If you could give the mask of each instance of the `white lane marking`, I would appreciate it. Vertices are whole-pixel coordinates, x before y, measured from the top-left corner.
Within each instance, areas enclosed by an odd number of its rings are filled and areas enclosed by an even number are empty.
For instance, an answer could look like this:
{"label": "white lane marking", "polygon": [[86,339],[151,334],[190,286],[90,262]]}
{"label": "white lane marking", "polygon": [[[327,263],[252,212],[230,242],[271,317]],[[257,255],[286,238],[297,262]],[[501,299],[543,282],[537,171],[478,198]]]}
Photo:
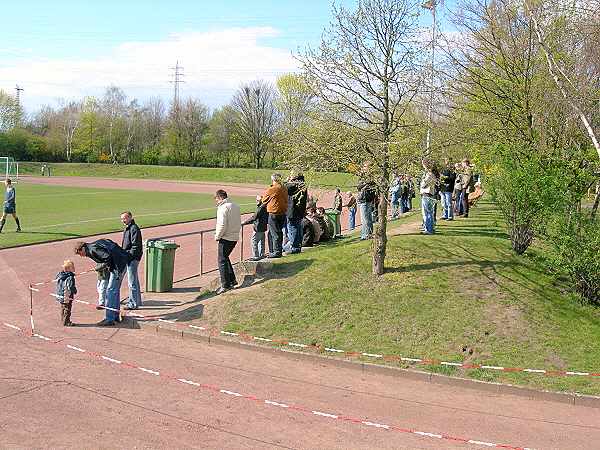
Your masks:
{"label": "white lane marking", "polygon": [[289,406],[285,404],[272,401],[268,400],[264,400],[264,403],[270,405],[279,407],[284,408],[289,408]]}
{"label": "white lane marking", "polygon": [[191,328],[201,330],[206,330],[206,328],[204,327],[192,325],[187,325]]}
{"label": "white lane marking", "polygon": [[129,316],[139,318],[145,318],[145,316],[135,313],[128,313]]}
{"label": "white lane marking", "polygon": [[231,391],[222,389],[220,391],[221,393],[237,397],[243,397],[243,395],[236,392]]}
{"label": "white lane marking", "polygon": [[112,362],[117,364],[121,364],[123,362],[103,355],[101,355],[102,359],[106,360],[107,361]]}
{"label": "white lane marking", "polygon": [[199,384],[194,382],[186,379],[181,378],[176,380],[186,384],[199,387],[201,385]]}
{"label": "white lane marking", "polygon": [[36,292],[40,292],[40,290],[36,288],[34,288],[30,286],[29,289],[32,291]]}
{"label": "white lane marking", "polygon": [[338,419],[338,416],[336,415],[325,413],[318,411],[312,411],[313,414],[319,416],[325,417],[327,418]]}
{"label": "white lane marking", "polygon": [[4,323],[5,326],[19,331],[21,331],[23,330],[19,327],[8,323]]}
{"label": "white lane marking", "polygon": [[139,367],[140,370],[147,373],[157,376],[158,376],[161,374],[157,371],[156,371],[148,369],[141,367]]}
{"label": "white lane marking", "polygon": [[[72,225],[76,225],[86,223],[100,222],[109,220],[114,221],[114,217],[109,218],[103,218],[84,220],[81,221],[47,225],[34,227],[27,228],[31,230],[45,229],[65,226]],[[215,209],[214,207],[204,208],[187,210],[169,211],[156,213],[142,214],[137,214],[136,217],[147,217],[167,215],[180,214],[190,213],[204,211],[211,211]],[[255,203],[242,204],[239,206],[255,206]],[[206,220],[205,218],[200,220]]]}
{"label": "white lane marking", "polygon": [[85,352],[87,351],[83,349],[81,349],[81,348],[70,345],[66,345],[66,347],[72,350],[73,350],[84,353]]}
{"label": "white lane marking", "polygon": [[379,428],[386,429],[390,429],[390,427],[391,426],[387,425],[366,421],[362,421],[361,423],[365,425],[374,427]]}

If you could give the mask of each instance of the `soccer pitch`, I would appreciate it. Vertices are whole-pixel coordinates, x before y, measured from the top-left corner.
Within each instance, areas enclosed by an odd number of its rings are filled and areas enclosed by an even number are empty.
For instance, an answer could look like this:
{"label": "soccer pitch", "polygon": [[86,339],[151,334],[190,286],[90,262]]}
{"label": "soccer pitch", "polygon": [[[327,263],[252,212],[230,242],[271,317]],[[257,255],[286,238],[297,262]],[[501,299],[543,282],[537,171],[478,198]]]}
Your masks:
{"label": "soccer pitch", "polygon": [[[141,228],[212,218],[216,217],[216,208],[213,195],[202,193],[156,192],[132,190],[102,189],[39,185],[20,183],[16,185],[17,203],[17,214],[21,221],[23,232],[15,233],[16,226],[12,217],[8,215],[6,224],[0,238],[0,248],[5,248],[113,232],[121,230],[120,214],[126,210],[132,211],[138,224]],[[254,211],[255,200],[251,197],[232,196],[232,200],[240,205],[244,213]]]}

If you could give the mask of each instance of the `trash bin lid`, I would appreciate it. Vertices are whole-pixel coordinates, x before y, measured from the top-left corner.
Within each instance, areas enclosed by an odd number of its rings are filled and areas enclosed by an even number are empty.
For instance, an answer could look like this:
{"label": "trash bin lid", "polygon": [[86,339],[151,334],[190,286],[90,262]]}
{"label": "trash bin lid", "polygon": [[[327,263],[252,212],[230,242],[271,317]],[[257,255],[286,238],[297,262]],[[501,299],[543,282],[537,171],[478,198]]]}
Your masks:
{"label": "trash bin lid", "polygon": [[146,246],[149,247],[153,247],[161,249],[176,249],[180,247],[180,246],[173,241],[162,240],[158,239],[153,239],[155,240],[147,240],[146,242]]}

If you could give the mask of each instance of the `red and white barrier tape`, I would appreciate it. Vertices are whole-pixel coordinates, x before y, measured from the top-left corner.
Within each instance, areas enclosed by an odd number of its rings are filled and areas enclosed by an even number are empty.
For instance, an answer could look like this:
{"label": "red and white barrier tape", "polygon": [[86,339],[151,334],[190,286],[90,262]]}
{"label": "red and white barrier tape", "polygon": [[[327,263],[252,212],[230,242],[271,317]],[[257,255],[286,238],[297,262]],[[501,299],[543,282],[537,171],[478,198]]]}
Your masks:
{"label": "red and white barrier tape", "polygon": [[[53,279],[53,280],[44,281],[35,283],[32,283],[31,286],[41,286],[57,282],[58,281],[57,279]],[[95,272],[95,270],[96,269],[92,268],[91,269],[81,272],[74,274],[77,276]]]}
{"label": "red and white barrier tape", "polygon": [[[341,421],[366,427],[370,429],[378,429],[414,435],[425,438],[443,440],[492,448],[500,448],[514,450],[533,450],[529,448],[465,438],[439,433],[426,432],[367,420],[359,418],[326,412],[285,402],[265,399],[212,385],[200,383],[184,378],[180,378],[175,375],[166,374],[161,371],[151,369],[91,351],[55,340],[40,334],[34,334],[34,337],[46,342],[65,346],[69,350],[110,363],[122,368],[138,369],[143,373],[197,388],[232,397],[248,400],[268,406],[311,415],[321,418]],[[12,324],[4,323],[5,327],[22,332],[21,328]]]}
{"label": "red and white barrier tape", "polygon": [[[146,316],[129,310],[116,309],[105,306],[98,306],[94,303],[76,299],[74,302],[106,310],[117,312],[124,316],[129,316],[134,318],[171,324],[182,329],[191,329],[232,337],[239,337],[245,340],[251,340],[263,343],[269,343],[303,349],[309,349],[326,352],[352,358],[365,357],[378,360],[402,362],[415,365],[449,367],[471,370],[476,369],[510,373],[525,373],[549,376],[580,377],[587,377],[600,380],[600,372],[588,371],[536,369],[531,368],[511,367],[470,363],[445,361],[428,358],[417,358],[394,355],[342,350],[318,344],[308,344],[298,343],[283,339],[273,339],[254,336],[243,332],[238,333],[192,325],[179,323],[173,320]],[[48,295],[58,298],[62,297],[52,293]],[[29,289],[38,292],[34,287]]]}

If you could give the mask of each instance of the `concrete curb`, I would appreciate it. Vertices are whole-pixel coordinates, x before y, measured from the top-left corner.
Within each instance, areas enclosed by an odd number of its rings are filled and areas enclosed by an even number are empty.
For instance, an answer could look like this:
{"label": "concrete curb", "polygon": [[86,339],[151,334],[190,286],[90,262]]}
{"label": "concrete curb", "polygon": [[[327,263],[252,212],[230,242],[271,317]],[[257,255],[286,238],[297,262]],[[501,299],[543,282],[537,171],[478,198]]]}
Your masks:
{"label": "concrete curb", "polygon": [[154,324],[145,326],[140,323],[141,328],[152,329],[158,334],[215,345],[279,355],[285,357],[310,361],[315,363],[355,370],[365,374],[373,373],[402,378],[407,378],[418,381],[429,382],[436,384],[470,389],[494,395],[511,395],[538,401],[548,401],[558,403],[595,408],[600,408],[600,397],[586,395],[574,393],[567,393],[539,390],[514,385],[488,382],[449,376],[414,370],[405,369],[377,364],[336,358],[324,355],[300,352],[292,350],[257,345],[250,342],[231,340],[190,331],[175,330]]}

